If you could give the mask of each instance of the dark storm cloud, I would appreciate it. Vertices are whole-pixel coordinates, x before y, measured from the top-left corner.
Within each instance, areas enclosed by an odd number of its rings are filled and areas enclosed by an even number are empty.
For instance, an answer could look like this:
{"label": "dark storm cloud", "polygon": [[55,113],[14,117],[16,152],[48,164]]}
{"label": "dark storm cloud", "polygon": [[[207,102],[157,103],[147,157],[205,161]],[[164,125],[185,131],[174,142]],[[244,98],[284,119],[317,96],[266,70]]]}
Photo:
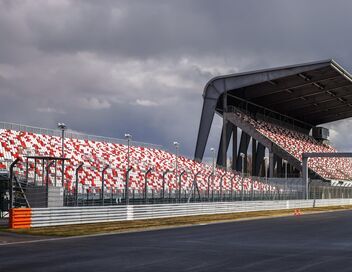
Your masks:
{"label": "dark storm cloud", "polygon": [[[121,137],[126,131],[131,132],[136,140],[160,144],[172,149],[172,141],[176,139],[181,143],[182,152],[191,156],[194,148],[202,103],[201,95],[206,82],[215,75],[330,58],[334,58],[348,69],[352,71],[351,50],[352,36],[348,34],[352,23],[350,12],[352,5],[349,1],[178,1],[11,1],[0,0],[0,114],[3,121],[16,122],[45,127],[54,127],[57,121],[64,121],[74,130],[104,136]],[[338,132],[339,125],[335,123],[333,136],[337,147],[351,148],[342,144],[343,140]],[[217,147],[217,135],[213,130],[209,145]],[[221,125],[216,118],[213,129],[218,129]],[[343,127],[350,127],[350,123],[345,121]]]}

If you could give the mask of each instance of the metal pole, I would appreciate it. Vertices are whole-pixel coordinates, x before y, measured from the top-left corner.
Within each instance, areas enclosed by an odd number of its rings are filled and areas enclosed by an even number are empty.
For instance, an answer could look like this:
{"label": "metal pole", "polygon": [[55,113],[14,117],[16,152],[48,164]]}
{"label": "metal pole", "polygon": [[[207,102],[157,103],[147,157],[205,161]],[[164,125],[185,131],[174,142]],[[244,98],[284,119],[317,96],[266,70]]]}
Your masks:
{"label": "metal pole", "polygon": [[126,205],[130,204],[129,203],[129,171],[131,170],[130,163],[130,141],[132,137],[130,134],[125,134],[125,139],[126,137],[128,145],[127,162],[126,180],[125,185],[125,197]]}
{"label": "metal pole", "polygon": [[10,209],[14,208],[13,207],[13,203],[14,201],[13,198],[13,177],[14,177],[13,173],[13,169],[20,159],[18,157],[12,164],[11,162],[10,169],[10,184],[9,188],[10,200]]}
{"label": "metal pole", "polygon": [[179,196],[178,199],[179,197],[179,202],[181,202],[181,186],[182,176],[187,172],[184,170],[180,173],[179,178],[179,187],[178,185],[179,189]]}
{"label": "metal pole", "polygon": [[148,190],[147,183],[147,178],[148,174],[152,171],[152,168],[149,168],[145,174],[144,179],[145,182],[144,187],[144,194],[145,202],[147,205],[147,188]]}
{"label": "metal pole", "polygon": [[251,199],[254,200],[254,181],[252,178],[251,185]]}
{"label": "metal pole", "polygon": [[[61,152],[62,150],[61,158],[64,159],[64,149],[65,133],[65,129],[67,128],[65,124],[63,123],[58,123],[57,125],[60,130],[61,128],[62,136],[61,134],[62,143]],[[63,161],[62,159],[62,187],[64,187],[64,160]]]}
{"label": "metal pole", "polygon": [[128,170],[126,174],[126,184],[125,188],[126,186],[125,192],[126,196],[125,197],[127,206],[129,203],[129,176],[130,160],[130,138],[128,138],[128,163],[127,168]]}
{"label": "metal pole", "polygon": [[307,201],[309,198],[309,186],[308,169],[308,157],[303,157],[302,160],[302,169],[303,179],[305,183],[305,197]]}
{"label": "metal pole", "polygon": [[[179,143],[175,141],[176,142],[173,142],[174,145],[176,150],[175,157],[175,178],[177,184],[178,170],[178,155]],[[181,198],[181,188],[179,184],[179,201]]]}
{"label": "metal pole", "polygon": [[239,155],[241,156],[242,164],[242,170],[241,168],[242,172],[241,185],[241,201],[243,201],[244,197],[244,163],[245,155],[246,154],[242,153]]}
{"label": "metal pole", "polygon": [[132,169],[132,166],[131,166],[127,169],[126,174],[126,180],[125,193],[125,197],[126,205],[129,205],[129,184],[128,186],[129,178],[129,173]]}
{"label": "metal pole", "polygon": [[211,185],[212,197],[212,201],[214,201],[214,184],[215,172],[213,172],[211,176],[212,177],[211,180]]}
{"label": "metal pole", "polygon": [[102,206],[104,206],[105,198],[105,172],[109,167],[109,165],[107,165],[103,168],[102,173],[102,186],[101,190],[102,198]]}
{"label": "metal pole", "polygon": [[26,161],[26,181],[28,185],[29,168],[29,160],[27,156]]}
{"label": "metal pole", "polygon": [[212,153],[212,172],[214,175],[215,171],[215,149],[214,148],[210,148],[210,150]]}
{"label": "metal pole", "polygon": [[37,172],[36,174],[37,165],[37,161],[34,157],[34,186],[38,185],[36,184],[36,180]]}
{"label": "metal pole", "polygon": [[75,206],[78,206],[78,191],[79,177],[78,173],[81,168],[82,168],[84,163],[82,163],[84,162],[80,163],[78,167],[76,168],[75,175],[76,180],[75,181],[76,192],[75,195]]}
{"label": "metal pole", "polygon": [[208,177],[208,185],[207,188],[208,186],[207,190],[208,200],[209,202],[210,196],[210,179],[213,175],[213,173],[211,173]]}
{"label": "metal pole", "polygon": [[223,177],[226,176],[227,173],[225,172],[226,173],[222,175],[220,179],[220,201],[222,201],[222,193],[223,189],[222,191],[223,187]]}
{"label": "metal pole", "polygon": [[54,164],[55,161],[51,161],[51,162],[47,164],[46,169],[46,207],[48,207],[48,195],[49,191],[48,193],[49,189],[49,171],[50,167]]}
{"label": "metal pole", "polygon": [[55,159],[55,167],[54,182],[56,188],[57,185],[57,162]]}
{"label": "metal pole", "polygon": [[[64,129],[62,129],[62,158],[64,158],[64,141],[65,133]],[[64,186],[64,160],[62,160],[62,186]]]}
{"label": "metal pole", "polygon": [[45,166],[44,159],[42,159],[42,187],[45,183]]}
{"label": "metal pole", "polygon": [[[196,189],[198,194],[198,196],[200,201],[200,194],[199,189],[197,183],[197,177],[201,172],[202,171],[198,171],[194,176],[193,182],[194,192],[194,199],[196,199]],[[189,203],[192,195],[192,191],[191,194],[190,194],[187,202]]]}
{"label": "metal pole", "polygon": [[233,181],[236,175],[235,173],[234,175],[231,179],[231,202],[233,199]]}
{"label": "metal pole", "polygon": [[211,197],[213,203],[214,201],[214,184],[215,174],[213,175],[212,176],[211,190],[211,194],[212,198]]}
{"label": "metal pole", "polygon": [[[212,201],[213,199],[213,188],[215,173],[215,150],[214,148],[210,148],[210,150],[212,153],[212,176],[211,174],[212,180]],[[209,192],[208,193],[208,201],[209,199]],[[225,146],[225,144],[223,141],[223,146]],[[226,154],[225,156],[224,155],[226,161]],[[227,162],[224,162],[224,166],[225,164]],[[208,190],[209,191],[209,187]],[[225,116],[224,117],[225,119]],[[225,149],[226,151],[226,148]]]}
{"label": "metal pole", "polygon": [[164,199],[165,193],[165,177],[167,173],[171,172],[168,168],[167,170],[163,172],[162,188],[162,199]]}

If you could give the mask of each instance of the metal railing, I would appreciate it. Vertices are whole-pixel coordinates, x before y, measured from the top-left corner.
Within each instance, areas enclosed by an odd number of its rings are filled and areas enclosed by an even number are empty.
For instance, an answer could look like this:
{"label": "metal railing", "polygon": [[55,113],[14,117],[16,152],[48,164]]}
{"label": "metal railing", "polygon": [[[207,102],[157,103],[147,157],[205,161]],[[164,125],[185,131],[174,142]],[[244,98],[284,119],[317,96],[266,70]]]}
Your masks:
{"label": "metal railing", "polygon": [[[176,177],[165,177],[162,172],[157,171],[153,174],[159,178],[159,185],[154,188],[152,186],[145,188],[146,183],[140,184],[138,189],[134,188],[129,188],[129,194],[126,194],[124,189],[109,188],[100,184],[94,187],[80,184],[78,179],[78,187],[76,191],[74,180],[66,180],[63,187],[60,183],[56,183],[55,172],[52,174],[43,172],[40,180],[36,176],[30,177],[25,175],[18,169],[14,172],[17,179],[13,179],[13,188],[15,188],[13,201],[14,207],[22,207],[26,206],[35,207],[55,207],[55,205],[66,206],[93,206],[129,204],[133,205],[150,204],[191,203],[212,202],[225,202],[275,200],[293,200],[305,198],[305,185],[302,178],[275,178],[255,177],[235,178],[227,179],[227,185],[223,187],[222,177],[217,176],[217,185],[207,180],[207,175],[199,176],[197,181],[194,176],[190,175],[180,189],[179,186],[180,174]],[[352,197],[352,187],[334,186],[315,180],[309,184],[310,199],[348,198]],[[125,184],[126,181],[124,177],[111,177],[120,179],[117,184]],[[174,186],[177,179],[177,187],[172,189],[169,187],[172,183]],[[21,168],[25,169],[26,162],[22,162]],[[28,203],[25,202],[24,195],[27,197]],[[192,182],[198,183],[195,188]],[[125,196],[129,195],[128,202]],[[199,189],[200,181],[202,185]],[[125,186],[120,186],[117,188],[122,188]],[[142,173],[146,174],[142,169]],[[70,183],[72,186],[68,188]]]}
{"label": "metal railing", "polygon": [[307,208],[331,206],[348,205],[352,205],[352,199],[326,199],[322,200],[302,200],[268,201],[236,202],[229,203],[227,202],[201,203],[176,204],[148,205],[126,205],[103,207],[73,207],[51,208],[32,208],[31,227],[53,226],[74,224],[93,223],[118,221],[162,218],[184,216],[190,216],[216,214],[222,214],[240,212],[262,211],[269,210],[279,210],[301,208]]}

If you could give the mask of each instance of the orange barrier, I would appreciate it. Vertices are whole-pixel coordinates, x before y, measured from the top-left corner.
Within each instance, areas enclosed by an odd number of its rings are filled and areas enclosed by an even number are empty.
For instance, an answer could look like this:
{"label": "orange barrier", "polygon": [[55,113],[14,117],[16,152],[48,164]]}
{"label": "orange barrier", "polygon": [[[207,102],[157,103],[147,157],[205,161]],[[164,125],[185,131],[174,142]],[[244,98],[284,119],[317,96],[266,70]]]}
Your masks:
{"label": "orange barrier", "polygon": [[31,208],[14,208],[10,210],[9,227],[13,229],[28,228],[30,228],[31,224],[31,215],[32,213]]}

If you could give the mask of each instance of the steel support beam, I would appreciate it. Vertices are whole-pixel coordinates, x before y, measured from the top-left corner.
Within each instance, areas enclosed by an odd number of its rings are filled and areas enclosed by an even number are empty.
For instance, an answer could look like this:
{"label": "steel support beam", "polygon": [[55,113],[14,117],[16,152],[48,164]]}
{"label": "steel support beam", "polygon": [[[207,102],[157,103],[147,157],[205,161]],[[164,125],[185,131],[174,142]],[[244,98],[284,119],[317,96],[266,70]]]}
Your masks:
{"label": "steel support beam", "polygon": [[[233,124],[232,123],[227,121],[225,126],[225,124],[223,124],[223,126],[221,136],[219,144],[219,149],[217,157],[217,165],[225,167],[226,165],[226,156],[230,141],[233,128]],[[224,136],[226,133],[226,138],[224,138]],[[223,144],[224,142],[225,140],[225,145]],[[224,160],[225,157],[225,162]]]}
{"label": "steel support beam", "polygon": [[[243,131],[242,130],[241,136],[239,149],[238,154],[238,158],[240,157],[240,153],[244,153],[246,156],[247,159],[247,152],[250,140],[251,137],[246,133]],[[238,160],[236,165],[236,169],[237,171],[241,171],[243,166],[245,171],[247,171],[246,166],[247,164],[245,159],[244,166],[242,164],[242,160]]]}
{"label": "steel support beam", "polygon": [[237,155],[237,139],[238,141],[237,134],[237,126],[233,125],[232,128],[232,169],[234,170],[236,169]]}
{"label": "steel support beam", "polygon": [[265,154],[265,146],[258,142],[256,155],[256,159],[255,166],[256,166],[254,176],[259,176],[259,174],[260,168],[263,162]]}
{"label": "steel support beam", "polygon": [[[227,117],[227,95],[226,86],[224,87],[225,91],[223,95],[223,122],[222,139],[222,148],[218,150],[220,151],[221,149],[222,165],[223,167],[227,168],[227,153],[228,145],[231,135],[231,133],[227,133],[228,130],[231,131],[229,130],[231,129],[227,129],[227,122],[228,124]],[[226,81],[224,81],[224,84],[226,84]]]}
{"label": "steel support beam", "polygon": [[256,168],[256,161],[257,149],[256,151],[257,147],[257,142],[253,137],[252,139],[252,168],[251,170],[252,176],[255,176],[257,166]]}
{"label": "steel support beam", "polygon": [[197,139],[196,148],[194,158],[197,161],[202,161],[203,158],[206,145],[209,135],[214,116],[217,102],[217,98],[204,98],[203,106],[200,123]]}

